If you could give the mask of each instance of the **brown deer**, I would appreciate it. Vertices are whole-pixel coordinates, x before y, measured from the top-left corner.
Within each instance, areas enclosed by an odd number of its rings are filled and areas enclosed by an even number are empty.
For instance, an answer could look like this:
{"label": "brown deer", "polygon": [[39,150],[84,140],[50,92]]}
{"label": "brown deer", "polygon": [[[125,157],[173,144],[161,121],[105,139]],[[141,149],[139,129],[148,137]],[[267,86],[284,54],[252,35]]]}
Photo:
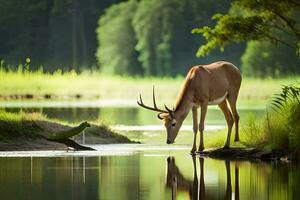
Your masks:
{"label": "brown deer", "polygon": [[[228,128],[227,138],[224,147],[229,149],[231,132],[233,124],[235,123],[235,137],[234,141],[239,141],[239,134],[238,130],[239,122],[239,116],[236,107],[236,103],[242,79],[239,70],[231,63],[223,61],[219,61],[206,65],[200,65],[192,67],[187,74],[184,84],[177,98],[175,109],[169,109],[165,104],[165,109],[158,108],[155,101],[154,86],[153,89],[153,107],[144,104],[140,94],[140,100],[137,102],[139,106],[154,111],[159,112],[158,118],[164,121],[165,126],[167,130],[167,144],[172,144],[174,141],[184,120],[192,108],[193,122],[193,130],[194,134],[193,145],[191,153],[196,153],[196,140],[198,128],[200,132],[200,144],[198,150],[200,153],[204,148],[203,134],[204,128],[204,123],[208,105],[218,105],[224,114],[225,116]],[[197,111],[200,106],[201,108],[200,122],[198,127]]]}

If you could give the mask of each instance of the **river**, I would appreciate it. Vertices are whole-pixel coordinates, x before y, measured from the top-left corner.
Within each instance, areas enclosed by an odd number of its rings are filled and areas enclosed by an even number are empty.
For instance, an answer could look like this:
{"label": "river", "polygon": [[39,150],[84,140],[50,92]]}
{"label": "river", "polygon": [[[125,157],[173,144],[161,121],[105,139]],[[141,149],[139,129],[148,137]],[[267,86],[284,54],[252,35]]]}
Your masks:
{"label": "river", "polygon": [[[300,168],[298,164],[240,160],[220,160],[198,157],[194,158],[188,154],[191,147],[191,120],[190,115],[174,145],[165,145],[165,134],[160,121],[156,119],[156,115],[136,108],[114,107],[91,108],[87,107],[67,107],[53,108],[41,107],[19,108],[9,107],[9,111],[17,111],[21,109],[25,112],[38,111],[42,112],[49,117],[72,123],[78,123],[83,120],[92,121],[102,120],[109,124],[112,128],[133,139],[140,140],[144,144],[90,145],[98,151],[76,152],[68,151],[0,152],[0,185],[1,199],[97,199],[110,200],[122,199],[126,200],[143,199],[155,200],[160,199],[267,199],[300,199],[298,188],[300,188]],[[211,134],[217,129],[224,128],[225,122],[223,115],[218,109],[213,108],[208,111],[206,130]],[[263,109],[244,108],[240,110],[241,122],[251,115],[261,118],[264,114]]]}

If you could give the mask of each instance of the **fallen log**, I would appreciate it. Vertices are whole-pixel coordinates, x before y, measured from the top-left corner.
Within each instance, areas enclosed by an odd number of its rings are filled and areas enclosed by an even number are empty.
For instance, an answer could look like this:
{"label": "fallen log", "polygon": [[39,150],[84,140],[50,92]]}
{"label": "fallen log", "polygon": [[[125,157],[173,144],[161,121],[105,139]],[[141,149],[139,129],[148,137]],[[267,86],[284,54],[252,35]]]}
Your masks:
{"label": "fallen log", "polygon": [[61,131],[52,133],[48,136],[47,135],[47,139],[52,140],[58,141],[61,140],[67,139],[71,137],[75,136],[81,133],[85,128],[90,127],[90,124],[88,122],[84,122],[82,123],[78,126],[70,129],[70,130]]}

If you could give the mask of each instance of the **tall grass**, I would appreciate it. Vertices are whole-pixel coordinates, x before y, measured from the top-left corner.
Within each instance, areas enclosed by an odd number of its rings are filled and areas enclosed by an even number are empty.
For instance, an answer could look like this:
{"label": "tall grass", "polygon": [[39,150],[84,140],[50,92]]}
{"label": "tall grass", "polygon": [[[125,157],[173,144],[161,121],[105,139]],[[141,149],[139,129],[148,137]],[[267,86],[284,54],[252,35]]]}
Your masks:
{"label": "tall grass", "polygon": [[296,85],[283,86],[281,92],[275,95],[271,104],[267,110],[265,119],[262,121],[257,121],[254,119],[250,119],[248,123],[243,128],[243,134],[245,138],[246,144],[250,146],[263,147],[287,152],[288,151],[296,151],[300,149],[300,93],[300,89],[299,84],[294,84]]}

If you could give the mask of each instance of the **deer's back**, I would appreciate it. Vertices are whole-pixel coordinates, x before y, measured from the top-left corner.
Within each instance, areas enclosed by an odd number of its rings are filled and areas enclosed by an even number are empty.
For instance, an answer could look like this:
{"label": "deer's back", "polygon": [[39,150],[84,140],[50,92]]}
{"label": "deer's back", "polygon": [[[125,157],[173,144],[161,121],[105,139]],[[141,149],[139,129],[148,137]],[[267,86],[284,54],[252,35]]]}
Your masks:
{"label": "deer's back", "polygon": [[218,98],[222,96],[227,92],[235,87],[239,88],[241,83],[241,75],[237,67],[236,67],[231,63],[223,61],[218,61],[220,62],[215,62],[207,65],[203,65],[195,66],[190,70],[189,74],[191,81],[191,87],[195,92],[195,98],[201,101],[205,98],[208,98],[210,101]]}

